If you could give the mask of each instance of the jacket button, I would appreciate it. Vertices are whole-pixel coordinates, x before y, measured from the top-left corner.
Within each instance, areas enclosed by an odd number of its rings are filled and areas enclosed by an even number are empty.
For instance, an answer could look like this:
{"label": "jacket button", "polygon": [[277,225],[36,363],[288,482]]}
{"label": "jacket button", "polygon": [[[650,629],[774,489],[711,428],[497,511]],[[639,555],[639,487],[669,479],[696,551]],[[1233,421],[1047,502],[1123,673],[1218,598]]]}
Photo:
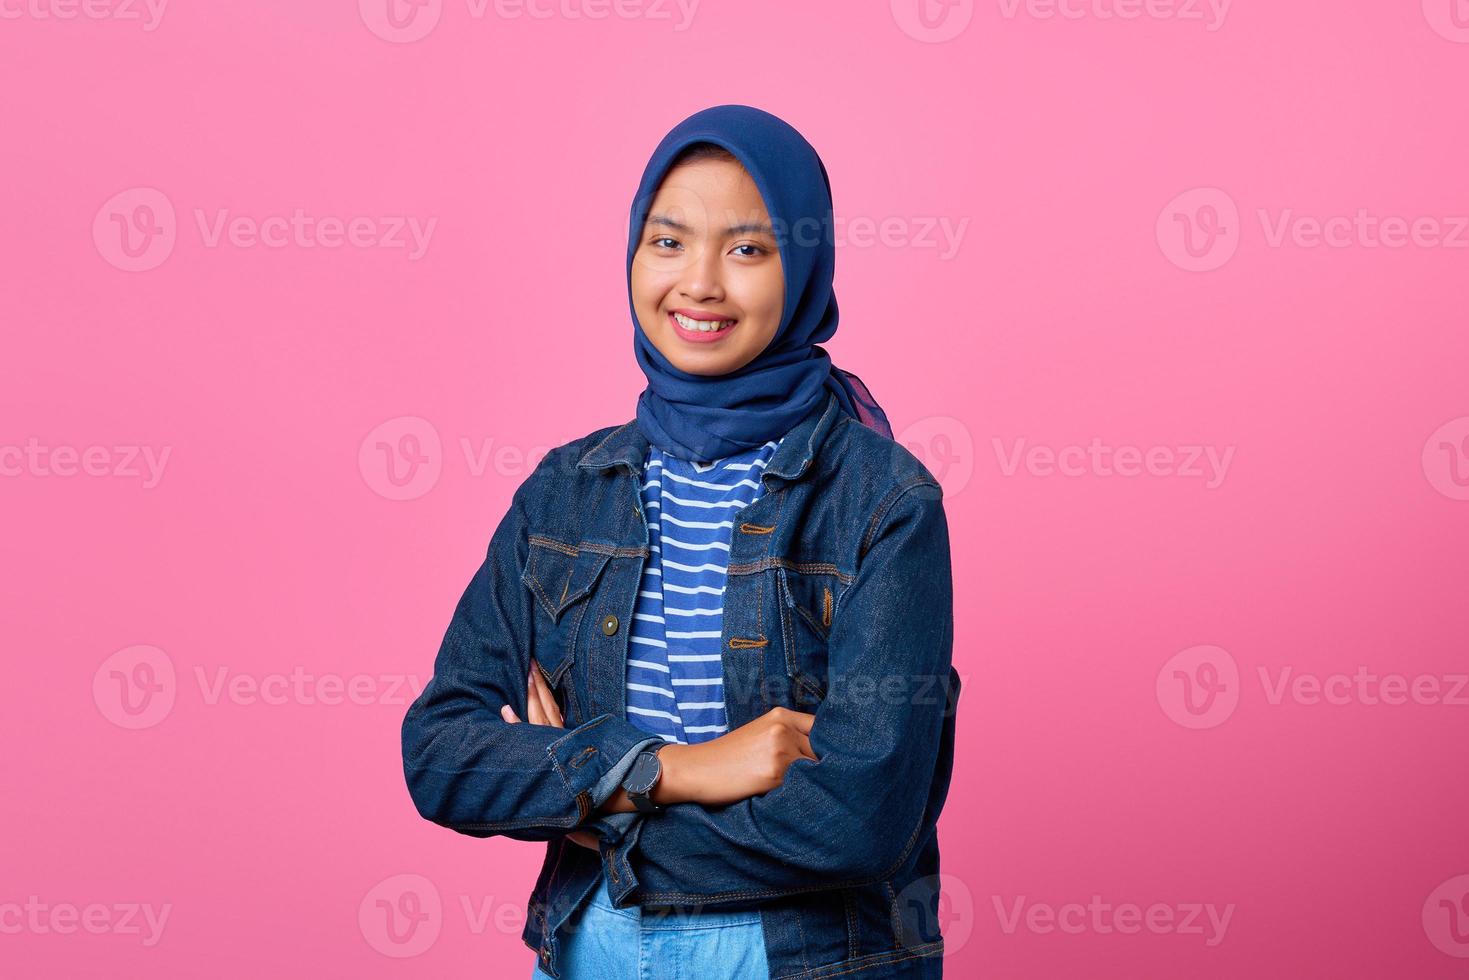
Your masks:
{"label": "jacket button", "polygon": [[605,635],[610,636],[616,634],[619,626],[619,621],[617,617],[609,614],[602,619],[602,630]]}

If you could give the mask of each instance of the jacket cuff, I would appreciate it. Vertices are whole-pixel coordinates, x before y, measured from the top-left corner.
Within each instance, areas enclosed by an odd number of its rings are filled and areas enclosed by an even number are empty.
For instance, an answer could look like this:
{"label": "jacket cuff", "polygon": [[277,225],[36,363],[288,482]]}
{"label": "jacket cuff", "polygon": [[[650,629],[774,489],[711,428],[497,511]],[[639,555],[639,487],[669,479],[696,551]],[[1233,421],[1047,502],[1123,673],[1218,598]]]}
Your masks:
{"label": "jacket cuff", "polygon": [[[614,792],[620,778],[603,782],[605,778],[616,773],[618,764],[627,760],[631,750],[650,739],[649,733],[610,713],[605,713],[595,717],[548,744],[546,750],[555,769],[562,779],[584,818]],[[606,795],[593,802],[593,793],[605,787]]]}
{"label": "jacket cuff", "polygon": [[639,812],[622,812],[598,814],[590,818],[582,824],[580,829],[592,831],[602,841],[610,845],[617,845],[621,843],[635,824],[639,824],[644,815]]}

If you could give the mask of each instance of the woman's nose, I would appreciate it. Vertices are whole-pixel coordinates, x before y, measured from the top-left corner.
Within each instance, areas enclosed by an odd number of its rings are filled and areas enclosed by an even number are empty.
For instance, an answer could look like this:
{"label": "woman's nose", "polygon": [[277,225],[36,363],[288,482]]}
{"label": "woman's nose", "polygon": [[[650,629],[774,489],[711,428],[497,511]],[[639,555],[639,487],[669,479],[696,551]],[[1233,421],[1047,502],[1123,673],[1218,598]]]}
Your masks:
{"label": "woman's nose", "polygon": [[693,301],[710,302],[722,300],[723,292],[720,264],[721,255],[717,249],[706,247],[696,254],[685,271],[685,278],[680,290]]}

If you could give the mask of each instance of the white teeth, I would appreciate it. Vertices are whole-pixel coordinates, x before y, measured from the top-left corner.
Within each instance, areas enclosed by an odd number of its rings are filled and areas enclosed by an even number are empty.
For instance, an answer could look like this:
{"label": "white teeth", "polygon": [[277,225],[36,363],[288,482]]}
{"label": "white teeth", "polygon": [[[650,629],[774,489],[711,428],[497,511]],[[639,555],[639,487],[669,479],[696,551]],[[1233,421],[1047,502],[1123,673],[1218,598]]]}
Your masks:
{"label": "white teeth", "polygon": [[686,329],[702,332],[711,332],[731,326],[734,321],[729,320],[716,322],[695,320],[675,312],[673,315],[679,324]]}

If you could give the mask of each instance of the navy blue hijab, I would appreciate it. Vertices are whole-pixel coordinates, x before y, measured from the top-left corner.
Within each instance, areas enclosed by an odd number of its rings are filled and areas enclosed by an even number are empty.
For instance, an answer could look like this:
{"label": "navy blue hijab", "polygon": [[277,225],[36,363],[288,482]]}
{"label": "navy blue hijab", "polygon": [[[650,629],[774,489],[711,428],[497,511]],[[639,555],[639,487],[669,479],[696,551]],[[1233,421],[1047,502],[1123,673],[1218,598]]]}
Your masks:
{"label": "navy blue hijab", "polygon": [[[774,115],[751,106],[732,104],[703,109],[681,122],[660,141],[646,167],[631,210],[627,268],[636,357],[649,382],[637,403],[637,424],[650,443],[678,457],[702,462],[723,458],[779,438],[834,392],[842,411],[891,438],[893,434],[884,412],[858,377],[835,366],[820,344],[832,337],[838,327],[838,307],[832,284],[835,263],[831,189],[826,170],[816,151],[795,128]],[[631,287],[632,262],[642,236],[645,219],[669,166],[685,148],[702,141],[719,145],[733,154],[753,178],[776,230],[784,277],[784,306],[780,326],[765,350],[743,368],[721,376],[694,375],[675,368],[650,341],[639,324]]]}

